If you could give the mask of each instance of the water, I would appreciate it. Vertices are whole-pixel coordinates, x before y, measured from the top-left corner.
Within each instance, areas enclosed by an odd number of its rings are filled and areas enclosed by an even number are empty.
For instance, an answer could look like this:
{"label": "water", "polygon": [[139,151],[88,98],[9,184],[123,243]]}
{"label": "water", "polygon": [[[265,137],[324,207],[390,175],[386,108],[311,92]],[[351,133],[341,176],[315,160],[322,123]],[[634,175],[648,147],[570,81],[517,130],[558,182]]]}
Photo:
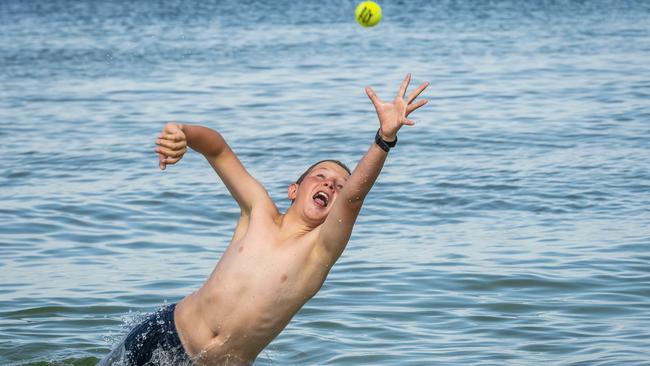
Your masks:
{"label": "water", "polygon": [[237,206],[206,162],[194,152],[163,173],[158,171],[153,139],[166,120],[203,124],[221,131],[247,167],[267,188],[282,210],[287,208],[286,186],[314,161],[333,157],[354,166],[371,142],[378,123],[363,88],[371,84],[382,99],[392,99],[406,71],[413,73],[413,83],[432,82],[424,95],[431,103],[413,115],[417,125],[402,130],[399,142],[365,204],[348,247],[320,293],[303,308],[279,337],[260,355],[255,365],[650,365],[650,148],[650,4],[642,1],[435,1],[383,2],[384,18],[377,28],[363,29],[353,21],[354,1],[305,2],[240,2],[5,1],[0,2],[0,137],[4,153],[0,163],[0,365],[93,365],[145,314],[180,299],[201,285],[227,245],[238,214]]}

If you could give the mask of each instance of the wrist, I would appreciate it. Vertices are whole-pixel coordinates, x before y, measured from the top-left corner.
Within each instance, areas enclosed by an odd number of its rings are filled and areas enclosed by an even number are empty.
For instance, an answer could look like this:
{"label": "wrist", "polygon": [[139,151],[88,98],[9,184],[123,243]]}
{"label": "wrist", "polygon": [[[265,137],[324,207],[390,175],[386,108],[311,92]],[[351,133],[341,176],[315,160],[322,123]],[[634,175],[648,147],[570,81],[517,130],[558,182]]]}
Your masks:
{"label": "wrist", "polygon": [[384,134],[379,128],[379,134],[382,139],[387,142],[391,143],[396,141],[397,139],[397,138],[396,134],[390,135]]}
{"label": "wrist", "polygon": [[392,139],[393,140],[387,140],[383,135],[381,132],[381,129],[379,129],[376,134],[375,137],[375,143],[377,146],[383,150],[388,153],[389,152],[391,148],[395,146],[397,142],[397,138],[396,134]]}

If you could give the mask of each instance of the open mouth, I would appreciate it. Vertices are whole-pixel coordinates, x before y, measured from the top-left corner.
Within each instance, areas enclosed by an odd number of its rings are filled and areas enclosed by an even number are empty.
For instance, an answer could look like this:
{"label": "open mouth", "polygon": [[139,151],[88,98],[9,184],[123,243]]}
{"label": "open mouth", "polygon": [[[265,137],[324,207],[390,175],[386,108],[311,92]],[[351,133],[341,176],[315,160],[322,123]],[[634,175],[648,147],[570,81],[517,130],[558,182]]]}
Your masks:
{"label": "open mouth", "polygon": [[319,191],[313,197],[314,202],[319,206],[322,207],[327,207],[329,201],[329,197],[326,193]]}

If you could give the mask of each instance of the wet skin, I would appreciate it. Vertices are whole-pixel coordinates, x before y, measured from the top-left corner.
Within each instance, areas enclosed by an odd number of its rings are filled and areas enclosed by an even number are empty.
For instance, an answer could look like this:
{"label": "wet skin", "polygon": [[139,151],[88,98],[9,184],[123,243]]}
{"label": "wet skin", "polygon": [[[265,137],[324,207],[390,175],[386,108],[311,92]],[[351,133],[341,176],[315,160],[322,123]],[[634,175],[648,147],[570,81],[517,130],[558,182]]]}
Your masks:
{"label": "wet skin", "polygon": [[[319,291],[331,268],[345,249],[364,200],[380,173],[388,153],[373,142],[351,175],[335,162],[323,162],[315,166],[300,184],[290,184],[286,196],[294,202],[284,214],[280,213],[264,188],[246,170],[220,134],[206,127],[168,123],[156,142],[160,168],[177,163],[189,147],[204,155],[241,208],[241,214],[231,242],[210,276],[201,288],[181,301],[175,309],[176,325],[185,350],[200,364],[250,364],[271,340],[283,329],[302,306]],[[426,100],[415,100],[429,84],[425,82],[407,96],[406,92],[411,78],[408,73],[399,89],[397,96],[391,101],[382,101],[369,86],[365,90],[374,107],[380,124],[378,135],[386,141],[394,141],[400,128],[415,123],[407,118],[409,114],[426,104]]]}
{"label": "wet skin", "polygon": [[[287,324],[293,316],[321,287],[332,265],[330,256],[323,254],[321,249],[316,245],[319,229],[335,203],[348,177],[348,173],[335,163],[323,162],[312,169],[299,186],[289,187],[288,195],[295,200],[285,215],[280,213],[271,201],[239,219],[232,241],[205,284],[178,304],[175,315],[180,337],[188,353],[194,357],[198,357],[198,363],[222,363],[249,364]],[[302,221],[302,225],[296,225],[293,216]]]}

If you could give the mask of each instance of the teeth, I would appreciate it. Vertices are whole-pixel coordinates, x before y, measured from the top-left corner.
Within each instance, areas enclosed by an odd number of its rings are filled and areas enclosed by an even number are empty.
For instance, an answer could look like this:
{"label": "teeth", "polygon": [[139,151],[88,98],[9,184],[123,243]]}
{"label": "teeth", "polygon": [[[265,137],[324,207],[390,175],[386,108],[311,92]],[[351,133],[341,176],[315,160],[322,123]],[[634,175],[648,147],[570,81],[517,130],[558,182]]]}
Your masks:
{"label": "teeth", "polygon": [[313,198],[319,198],[323,200],[325,204],[326,205],[327,205],[329,200],[329,196],[325,193],[320,191],[316,193]]}

